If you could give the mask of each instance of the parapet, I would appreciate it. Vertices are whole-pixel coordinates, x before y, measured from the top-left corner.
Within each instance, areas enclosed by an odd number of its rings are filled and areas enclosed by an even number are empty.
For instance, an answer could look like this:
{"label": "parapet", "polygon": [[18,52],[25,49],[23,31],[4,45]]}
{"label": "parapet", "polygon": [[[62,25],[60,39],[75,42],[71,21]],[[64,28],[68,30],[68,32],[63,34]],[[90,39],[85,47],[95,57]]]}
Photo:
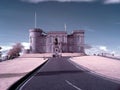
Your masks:
{"label": "parapet", "polygon": [[80,34],[78,33],[84,34],[85,32],[85,30],[75,30],[74,29],[73,34]]}
{"label": "parapet", "polygon": [[43,30],[38,28],[33,28],[35,29],[31,29],[29,30],[30,34],[30,37],[38,37],[42,35]]}
{"label": "parapet", "polygon": [[34,29],[30,29],[29,32],[38,32],[42,33],[44,31],[42,29],[36,28],[32,28]]}
{"label": "parapet", "polygon": [[65,31],[51,31],[46,34],[67,34],[67,32]]}

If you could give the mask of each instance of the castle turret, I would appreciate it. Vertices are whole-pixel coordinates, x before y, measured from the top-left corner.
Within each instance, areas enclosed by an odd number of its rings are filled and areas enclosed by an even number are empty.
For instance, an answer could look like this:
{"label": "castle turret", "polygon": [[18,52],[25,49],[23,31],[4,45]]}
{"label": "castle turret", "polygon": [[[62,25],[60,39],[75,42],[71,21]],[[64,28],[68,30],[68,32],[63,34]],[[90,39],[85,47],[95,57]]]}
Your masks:
{"label": "castle turret", "polygon": [[30,52],[33,53],[39,53],[39,38],[42,34],[42,30],[40,29],[34,28],[36,29],[31,29],[29,30],[30,34],[29,36],[30,48]]}
{"label": "castle turret", "polygon": [[84,30],[77,30],[73,32],[74,40],[74,46],[75,52],[85,53],[84,50]]}
{"label": "castle turret", "polygon": [[31,29],[29,30],[30,34],[29,36],[30,48],[30,53],[44,53],[48,52],[49,53],[58,52],[62,53],[61,52],[65,53],[63,52],[70,52],[81,53],[85,54],[84,49],[85,45],[84,47],[85,43],[84,45],[84,30],[79,30],[73,31],[73,33],[69,35],[66,34],[68,33],[61,31],[54,31],[46,33],[41,30],[42,29],[34,28],[36,29]]}

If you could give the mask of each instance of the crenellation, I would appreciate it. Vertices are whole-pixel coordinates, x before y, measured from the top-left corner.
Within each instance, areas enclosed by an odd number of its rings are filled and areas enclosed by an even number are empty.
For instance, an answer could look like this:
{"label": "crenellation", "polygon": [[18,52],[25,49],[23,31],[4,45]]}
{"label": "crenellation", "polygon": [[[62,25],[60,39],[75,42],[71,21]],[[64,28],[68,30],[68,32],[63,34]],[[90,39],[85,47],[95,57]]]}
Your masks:
{"label": "crenellation", "polygon": [[[68,35],[66,31],[52,31],[45,33],[47,32],[45,32],[41,29],[35,28],[37,29],[31,29],[30,32],[29,40],[30,42],[30,53],[51,53],[58,52],[63,53],[67,52],[68,53],[70,52],[75,53],[73,52],[77,53],[75,52],[80,53],[85,53],[84,50],[84,30],[76,30],[72,32],[74,33],[69,34]],[[56,44],[54,43],[57,42]]]}

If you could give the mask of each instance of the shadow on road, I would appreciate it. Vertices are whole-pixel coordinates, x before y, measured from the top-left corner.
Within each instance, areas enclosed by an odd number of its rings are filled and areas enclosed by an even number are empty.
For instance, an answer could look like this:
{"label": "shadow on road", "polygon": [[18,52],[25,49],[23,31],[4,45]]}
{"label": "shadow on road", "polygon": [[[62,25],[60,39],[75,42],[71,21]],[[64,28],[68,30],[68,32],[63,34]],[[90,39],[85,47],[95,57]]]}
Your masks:
{"label": "shadow on road", "polygon": [[[72,74],[81,73],[85,73],[86,71],[75,70],[71,71],[73,70],[69,70],[65,71],[49,71],[45,72],[45,71],[37,73],[35,76],[42,76],[53,75],[66,74]],[[89,72],[89,71],[88,70],[88,72]]]}
{"label": "shadow on road", "polygon": [[24,72],[22,73],[10,73],[0,74],[0,78],[8,78],[15,77],[24,76],[28,73],[30,72]]}

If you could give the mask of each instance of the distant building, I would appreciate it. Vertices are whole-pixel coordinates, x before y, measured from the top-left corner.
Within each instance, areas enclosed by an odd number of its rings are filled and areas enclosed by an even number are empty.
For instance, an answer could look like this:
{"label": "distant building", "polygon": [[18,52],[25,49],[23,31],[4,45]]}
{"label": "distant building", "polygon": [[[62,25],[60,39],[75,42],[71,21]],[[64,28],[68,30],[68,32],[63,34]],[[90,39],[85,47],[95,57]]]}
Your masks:
{"label": "distant building", "polygon": [[57,52],[64,53],[84,53],[84,30],[77,30],[72,32],[74,33],[69,34],[68,35],[66,31],[56,31],[44,32],[43,30],[36,28],[35,29],[31,29],[29,33],[30,35],[29,34],[30,48],[30,53],[53,53]]}

